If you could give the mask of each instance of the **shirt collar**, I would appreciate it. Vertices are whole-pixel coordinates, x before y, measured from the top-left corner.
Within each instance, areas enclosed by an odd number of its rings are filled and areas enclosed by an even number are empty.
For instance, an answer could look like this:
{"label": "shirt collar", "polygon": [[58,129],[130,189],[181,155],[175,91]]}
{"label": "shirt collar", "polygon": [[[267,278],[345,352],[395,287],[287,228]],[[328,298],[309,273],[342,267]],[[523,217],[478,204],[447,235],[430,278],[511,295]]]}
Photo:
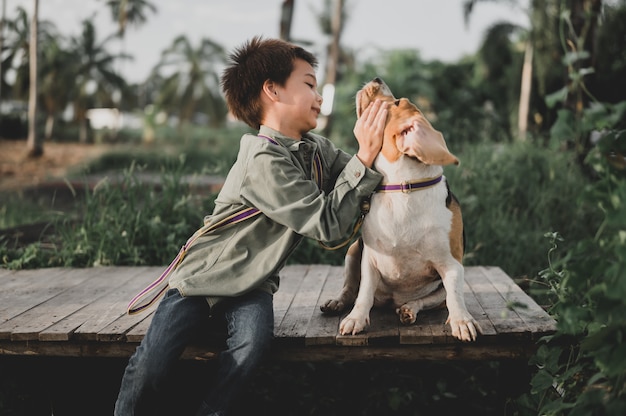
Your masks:
{"label": "shirt collar", "polygon": [[297,140],[291,137],[284,135],[278,131],[264,125],[260,125],[259,134],[262,135],[268,136],[275,140],[285,147],[293,151],[298,151],[303,145],[311,146],[312,144],[316,147],[306,133],[302,138],[302,140]]}

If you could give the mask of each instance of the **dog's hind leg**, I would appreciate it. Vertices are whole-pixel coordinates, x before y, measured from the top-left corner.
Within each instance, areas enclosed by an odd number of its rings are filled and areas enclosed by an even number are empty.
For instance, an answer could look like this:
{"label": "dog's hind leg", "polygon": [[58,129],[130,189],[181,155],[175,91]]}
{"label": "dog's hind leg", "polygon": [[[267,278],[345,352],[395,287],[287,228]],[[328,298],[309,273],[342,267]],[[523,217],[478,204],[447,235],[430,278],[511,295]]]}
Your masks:
{"label": "dog's hind leg", "polygon": [[330,314],[338,314],[354,304],[359,289],[361,277],[361,263],[363,247],[362,239],[360,238],[352,244],[348,250],[345,259],[345,278],[343,287],[337,298],[327,300],[320,308],[323,313]]}
{"label": "dog's hind leg", "polygon": [[408,325],[413,324],[416,320],[418,313],[423,310],[432,309],[443,305],[446,298],[446,292],[444,287],[442,285],[432,293],[422,298],[408,302],[396,309],[396,311],[402,324]]}

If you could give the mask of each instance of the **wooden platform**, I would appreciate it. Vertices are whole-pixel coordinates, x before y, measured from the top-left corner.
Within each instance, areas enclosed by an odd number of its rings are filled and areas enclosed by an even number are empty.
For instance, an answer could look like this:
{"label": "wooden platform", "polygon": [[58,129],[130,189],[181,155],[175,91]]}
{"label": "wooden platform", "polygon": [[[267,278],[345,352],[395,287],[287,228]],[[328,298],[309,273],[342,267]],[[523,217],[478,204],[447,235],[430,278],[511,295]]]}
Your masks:
{"label": "wooden platform", "polygon": [[[444,310],[422,312],[415,325],[403,326],[391,309],[375,309],[371,315],[372,325],[366,333],[353,336],[338,335],[340,316],[329,317],[321,314],[319,305],[338,291],[342,284],[342,267],[319,265],[287,266],[281,274],[281,287],[274,297],[275,321],[275,345],[273,353],[275,359],[316,361],[323,360],[343,361],[377,359],[403,360],[494,359],[523,359],[533,353],[537,339],[555,331],[556,322],[514,283],[499,267],[466,267],[466,305],[484,331],[476,343],[463,343],[453,338],[445,322],[448,312]],[[126,302],[161,273],[163,267],[104,267],[84,269],[56,268],[19,271],[0,270],[0,354],[75,357],[129,357],[147,331],[153,309],[140,315],[129,316],[125,314]],[[212,359],[222,346],[218,343],[189,346],[183,357],[189,359]]]}

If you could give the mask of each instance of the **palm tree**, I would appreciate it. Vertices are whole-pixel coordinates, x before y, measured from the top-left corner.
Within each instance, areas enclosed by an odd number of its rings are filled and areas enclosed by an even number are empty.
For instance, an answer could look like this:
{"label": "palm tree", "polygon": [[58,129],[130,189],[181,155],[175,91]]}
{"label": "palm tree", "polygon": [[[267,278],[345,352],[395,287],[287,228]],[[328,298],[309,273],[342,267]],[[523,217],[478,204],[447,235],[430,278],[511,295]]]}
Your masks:
{"label": "palm tree", "polygon": [[[13,19],[9,19],[5,23],[8,28],[8,35],[4,40],[4,54],[3,67],[7,70],[12,68],[15,72],[15,79],[12,86],[12,96],[18,99],[28,100],[30,80],[30,62],[31,26],[30,19],[25,9],[17,7],[17,16]],[[38,20],[37,24],[38,28],[38,42],[42,44],[48,44],[53,42],[60,36],[55,26],[52,22],[44,20]]]}
{"label": "palm tree", "polygon": [[144,24],[147,20],[146,11],[150,11],[156,14],[157,10],[155,5],[146,0],[104,0],[111,10],[112,19],[118,23],[118,34],[120,38],[121,46],[121,54],[125,54],[124,42],[125,38],[126,30],[128,26],[135,26],[137,27]]}
{"label": "palm tree", "polygon": [[31,157],[40,157],[43,153],[43,143],[42,138],[37,131],[37,120],[38,80],[38,6],[39,0],[34,0],[33,8],[33,12],[30,29],[30,51],[29,55],[30,77],[29,97],[28,118],[28,136],[27,143],[28,155]]}
{"label": "palm tree", "polygon": [[5,24],[6,6],[6,0],[2,0],[2,9],[0,17],[0,108],[2,103],[3,77],[3,61],[2,57],[4,49],[4,28]]}
{"label": "palm tree", "polygon": [[324,88],[334,92],[328,96],[324,97],[326,102],[324,106],[330,108],[324,115],[326,119],[324,125],[324,134],[329,135],[332,128],[332,110],[335,86],[340,76],[340,67],[342,60],[342,50],[340,44],[341,35],[343,31],[345,22],[347,17],[344,0],[325,0],[323,10],[317,13],[317,18],[323,33],[329,37],[329,42],[327,48],[327,58],[324,78]]}
{"label": "palm tree", "polygon": [[74,55],[61,45],[61,39],[53,37],[43,41],[40,56],[40,78],[39,99],[46,114],[45,135],[45,141],[51,140],[56,117],[66,108],[70,101],[76,76],[75,69],[71,64],[74,60]]}
{"label": "palm tree", "polygon": [[4,22],[8,28],[8,36],[3,40],[4,48],[4,54],[3,67],[6,69],[13,69],[17,72],[17,77],[13,85],[13,94],[17,97],[26,99],[28,87],[29,61],[30,33],[30,19],[25,9],[18,7],[16,10],[17,16],[13,19]]}
{"label": "palm tree", "polygon": [[163,84],[156,102],[158,106],[178,115],[179,121],[179,128],[183,123],[191,121],[196,113],[202,112],[209,117],[209,123],[214,126],[219,125],[225,120],[226,112],[225,103],[219,92],[219,68],[225,63],[225,53],[223,47],[208,39],[201,39],[200,43],[195,49],[186,36],[182,35],[174,39],[171,46],[162,52],[162,56],[154,71],[163,77]]}
{"label": "palm tree", "polygon": [[280,38],[286,41],[291,41],[291,29],[293,16],[293,12],[295,0],[283,0],[281,7],[281,16],[279,32],[280,32]]}
{"label": "palm tree", "polygon": [[79,124],[79,140],[83,143],[87,142],[88,138],[87,110],[92,107],[99,106],[112,106],[114,102],[113,98],[115,91],[123,90],[126,85],[124,79],[114,70],[114,63],[116,59],[122,59],[126,57],[122,55],[115,56],[109,53],[106,46],[113,37],[109,36],[99,43],[96,31],[91,19],[87,19],[82,22],[83,29],[80,36],[71,40],[71,51],[75,55],[76,69],[75,91],[73,97],[74,118]]}
{"label": "palm tree", "polygon": [[156,14],[157,8],[153,4],[145,0],[105,0],[111,11],[113,20],[117,21],[119,26],[118,32],[121,38],[124,38],[128,25],[132,25],[139,26],[147,21],[145,10],[149,10]]}
{"label": "palm tree", "polygon": [[[489,29],[481,50],[481,54],[487,66],[491,69],[497,71],[502,65],[501,60],[504,56],[498,54],[510,55],[511,51],[507,51],[506,45],[512,35],[516,34],[520,37],[528,36],[528,29],[506,22],[498,22]],[[522,140],[526,138],[533,70],[533,55],[534,51],[532,40],[528,39],[525,43],[523,65],[521,73],[520,88],[518,107],[518,138]],[[500,112],[500,117],[505,126],[509,126],[509,111],[506,104],[514,102],[513,96],[503,102],[496,102],[495,108]],[[494,0],[466,0],[463,5],[466,25],[475,5],[480,2],[492,1]],[[489,87],[495,87],[493,74],[488,74]],[[515,5],[517,0],[500,0]],[[513,64],[510,56],[504,59],[509,59],[508,65]],[[499,77],[501,83],[503,78]]]}
{"label": "palm tree", "polygon": [[[493,104],[493,113],[496,117],[497,122],[502,128],[509,139],[512,133],[512,125],[511,121],[518,97],[521,103],[528,103],[527,99],[530,95],[531,90],[527,89],[530,78],[522,79],[524,90],[528,95],[518,94],[520,82],[519,64],[520,60],[519,43],[512,41],[515,35],[524,35],[528,31],[517,25],[505,22],[499,22],[488,28],[478,55],[481,59],[484,79],[483,86],[485,92]],[[518,138],[524,140],[526,132],[525,118],[520,119],[520,112],[528,114],[528,107],[524,108],[524,104],[518,104]],[[524,61],[524,70],[531,70],[530,62]],[[525,50],[526,59],[532,56],[532,51]],[[523,74],[527,77],[531,77],[532,73]]]}

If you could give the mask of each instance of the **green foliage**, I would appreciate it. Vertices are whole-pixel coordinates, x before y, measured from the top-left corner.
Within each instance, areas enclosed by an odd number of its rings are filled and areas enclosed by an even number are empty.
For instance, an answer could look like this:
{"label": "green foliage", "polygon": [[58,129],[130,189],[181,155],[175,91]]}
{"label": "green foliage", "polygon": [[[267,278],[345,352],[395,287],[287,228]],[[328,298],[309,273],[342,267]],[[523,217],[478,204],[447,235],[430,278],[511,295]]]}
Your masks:
{"label": "green foliage", "polygon": [[553,337],[546,338],[531,363],[538,368],[533,380],[531,392],[520,400],[524,414],[557,414],[584,415],[588,414],[623,415],[626,411],[626,293],[626,176],[623,154],[626,149],[626,131],[614,131],[604,136],[587,160],[599,176],[598,180],[584,187],[580,199],[594,206],[603,218],[591,236],[579,240],[560,260],[554,261],[552,257],[562,239],[557,233],[550,233],[549,267],[539,274],[539,280],[554,303],[551,312],[558,320],[558,333]]}
{"label": "green foliage", "polygon": [[[24,268],[62,266],[82,267],[104,265],[157,265],[166,264],[173,258],[184,241],[201,225],[204,214],[212,209],[212,199],[192,195],[188,185],[181,184],[179,171],[164,173],[160,179],[160,189],[140,183],[135,174],[137,167],[133,164],[124,174],[123,183],[114,185],[104,178],[93,190],[87,190],[77,219],[64,217],[56,221],[57,237],[52,243],[39,242],[25,247],[11,248],[6,243],[0,249],[4,264],[9,268]],[[184,158],[179,165],[184,166]]]}
{"label": "green foliage", "polygon": [[452,191],[460,201],[463,212],[466,240],[466,253],[464,261],[466,265],[498,265],[514,277],[535,275],[540,269],[545,257],[544,251],[540,243],[545,230],[562,230],[568,240],[576,241],[589,235],[599,219],[588,204],[577,202],[580,190],[588,180],[583,175],[571,153],[544,148],[530,142],[509,143],[482,143],[451,150],[461,159],[461,165],[446,168],[445,173]]}

